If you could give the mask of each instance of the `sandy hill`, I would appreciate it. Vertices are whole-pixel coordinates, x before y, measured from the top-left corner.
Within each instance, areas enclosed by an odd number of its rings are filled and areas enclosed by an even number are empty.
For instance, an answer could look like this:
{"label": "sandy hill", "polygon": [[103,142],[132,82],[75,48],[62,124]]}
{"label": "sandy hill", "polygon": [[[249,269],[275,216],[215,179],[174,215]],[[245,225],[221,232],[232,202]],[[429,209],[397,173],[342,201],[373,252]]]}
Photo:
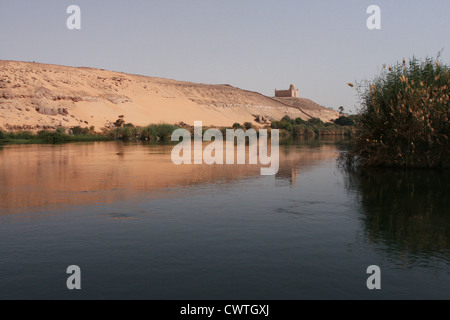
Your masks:
{"label": "sandy hill", "polygon": [[274,99],[284,104],[291,106],[300,110],[309,118],[319,118],[324,121],[328,121],[333,120],[339,117],[339,113],[334,110],[321,106],[309,99],[303,98],[278,98],[274,98]]}
{"label": "sandy hill", "polygon": [[[11,130],[28,130],[51,129],[60,126],[68,127],[79,126],[100,128],[108,127],[122,115],[127,122],[137,125],[146,125],[152,123],[175,123],[184,122],[188,124],[201,120],[205,126],[230,126],[234,123],[255,122],[256,118],[263,119],[278,120],[286,115],[306,119],[317,116],[326,121],[338,117],[337,113],[319,106],[305,99],[292,98],[275,99],[253,92],[240,89],[227,85],[211,85],[140,76],[89,68],[79,68],[35,63],[8,61],[0,61],[0,127]],[[306,108],[314,105],[314,110]]]}

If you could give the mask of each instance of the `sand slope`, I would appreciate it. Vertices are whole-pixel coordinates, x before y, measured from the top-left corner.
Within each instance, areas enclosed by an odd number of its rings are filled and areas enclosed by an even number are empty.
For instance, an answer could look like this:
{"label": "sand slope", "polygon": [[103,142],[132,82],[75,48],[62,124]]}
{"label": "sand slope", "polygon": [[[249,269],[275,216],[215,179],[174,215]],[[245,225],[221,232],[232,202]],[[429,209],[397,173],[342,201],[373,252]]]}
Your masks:
{"label": "sand slope", "polygon": [[0,61],[0,127],[9,130],[30,130],[51,129],[59,126],[70,127],[74,126],[95,127],[97,131],[101,128],[108,127],[123,114],[125,121],[138,125],[146,125],[152,123],[175,123],[184,122],[192,125],[194,121],[203,121],[204,126],[230,126],[234,123],[253,122],[258,115],[277,121],[286,115],[305,119],[318,116],[325,120],[337,118],[338,113],[319,106],[311,101],[306,103],[315,110],[303,110],[306,99],[274,99],[255,92],[248,91],[225,85],[211,85],[140,76],[89,68],[77,68],[26,62]]}

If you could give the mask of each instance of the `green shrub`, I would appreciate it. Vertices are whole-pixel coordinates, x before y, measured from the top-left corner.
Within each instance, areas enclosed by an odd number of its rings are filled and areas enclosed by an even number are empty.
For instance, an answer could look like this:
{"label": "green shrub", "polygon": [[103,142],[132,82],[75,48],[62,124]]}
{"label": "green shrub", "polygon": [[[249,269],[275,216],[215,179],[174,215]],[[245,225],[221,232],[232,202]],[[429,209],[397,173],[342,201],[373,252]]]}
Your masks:
{"label": "green shrub", "polygon": [[178,126],[167,124],[153,124],[143,127],[138,127],[130,126],[126,125],[122,127],[118,127],[114,129],[110,132],[110,136],[116,139],[129,140],[134,139],[148,141],[157,141],[166,142],[171,140],[171,136],[174,130],[178,129]]}
{"label": "green shrub", "polygon": [[250,122],[246,122],[243,124],[246,130],[248,130],[252,128],[253,124]]}
{"label": "green shrub", "polygon": [[346,128],[342,128],[342,127],[330,122],[324,123],[320,119],[316,118],[312,118],[307,121],[300,118],[293,119],[288,116],[284,116],[280,121],[273,121],[271,125],[271,129],[278,129],[289,136],[294,137],[298,137],[302,136],[311,137],[321,135],[350,135],[353,130],[351,126],[347,126]]}
{"label": "green shrub", "polygon": [[66,134],[66,129],[63,127],[58,127],[56,130],[57,133],[62,134]]}
{"label": "green shrub", "polygon": [[68,142],[70,137],[66,135],[59,132],[52,132],[44,130],[43,130],[38,133],[38,137],[42,142],[49,143],[61,143]]}
{"label": "green shrub", "polygon": [[322,125],[324,124],[322,120],[318,118],[311,118],[306,121],[310,124],[315,125]]}
{"label": "green shrub", "polygon": [[73,127],[69,130],[71,130],[73,135],[77,136],[82,135],[88,135],[90,132],[91,131],[87,128],[83,128],[79,126],[75,126],[77,127]]}
{"label": "green shrub", "polygon": [[281,124],[280,129],[283,129],[289,132],[293,132],[293,125],[289,122],[283,121],[279,124]]}
{"label": "green shrub", "polygon": [[295,119],[295,123],[298,124],[306,124],[307,122],[301,118],[299,117]]}
{"label": "green shrub", "polygon": [[354,121],[351,117],[347,116],[341,116],[333,122],[336,123],[334,124],[341,126],[353,126],[355,124]]}
{"label": "green shrub", "polygon": [[280,120],[286,122],[287,122],[292,124],[293,120],[288,116],[287,115],[285,116]]}
{"label": "green shrub", "polygon": [[168,124],[157,124],[155,128],[155,133],[158,140],[162,142],[170,141],[171,139],[172,132],[179,128],[177,126]]}
{"label": "green shrub", "polygon": [[27,140],[33,140],[35,137],[31,132],[27,131],[20,131],[18,132],[8,134],[10,139]]}
{"label": "green shrub", "polygon": [[128,126],[124,126],[121,131],[121,135],[123,140],[128,140],[132,138],[132,128]]}
{"label": "green shrub", "polygon": [[142,140],[151,141],[155,141],[157,140],[156,135],[156,128],[154,125],[150,125],[145,127],[140,128],[140,136]]}
{"label": "green shrub", "polygon": [[289,132],[291,132],[293,131],[293,127],[292,123],[285,120],[280,120],[282,121],[276,121],[272,122],[272,128],[275,129],[285,130]]}

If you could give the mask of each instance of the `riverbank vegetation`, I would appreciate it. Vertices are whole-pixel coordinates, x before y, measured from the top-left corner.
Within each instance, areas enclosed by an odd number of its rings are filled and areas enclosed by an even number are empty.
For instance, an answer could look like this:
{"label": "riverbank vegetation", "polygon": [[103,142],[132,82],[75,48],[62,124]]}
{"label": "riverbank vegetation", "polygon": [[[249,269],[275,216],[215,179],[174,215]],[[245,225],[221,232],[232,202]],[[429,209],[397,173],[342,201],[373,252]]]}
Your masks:
{"label": "riverbank vegetation", "polygon": [[300,118],[292,119],[288,116],[286,116],[279,121],[272,122],[271,127],[273,129],[280,129],[282,132],[282,136],[290,136],[295,138],[300,136],[311,137],[326,135],[332,135],[351,136],[353,130],[353,126],[356,120],[356,116],[348,116],[342,115],[333,122],[328,122],[326,123],[317,118],[312,118],[308,120],[304,120]]}
{"label": "riverbank vegetation", "polygon": [[414,57],[408,63],[404,60],[391,67],[385,68],[383,72],[373,80],[358,86],[362,106],[355,132],[348,146],[348,150],[342,155],[341,160],[348,165],[376,166],[412,168],[450,168],[450,127],[449,123],[450,113],[450,68],[441,62],[438,55],[437,59],[430,58],[420,61]]}
{"label": "riverbank vegetation", "polygon": [[115,139],[120,139],[125,141],[134,140],[146,141],[155,142],[167,142],[171,141],[171,136],[174,130],[178,129],[179,126],[161,123],[162,124],[152,124],[147,126],[141,127],[136,127],[131,124],[127,124],[121,127],[117,127],[106,133],[106,134]]}
{"label": "riverbank vegetation", "polygon": [[32,144],[47,143],[54,144],[58,143],[77,142],[105,141],[113,139],[111,137],[96,133],[89,129],[79,127],[75,127],[70,130],[72,132],[68,133],[64,128],[59,128],[54,131],[44,130],[34,133],[28,131],[8,132],[0,130],[0,144]]}
{"label": "riverbank vegetation", "polygon": [[[18,144],[41,143],[57,143],[114,140],[131,141],[138,141],[156,143],[170,143],[173,131],[179,128],[187,129],[192,135],[195,127],[182,123],[175,125],[162,123],[158,124],[152,124],[145,126],[135,126],[131,123],[125,123],[123,116],[115,123],[115,127],[108,129],[103,128],[101,133],[96,133],[94,128],[74,127],[67,129],[61,127],[56,129],[56,131],[43,130],[36,133],[32,133],[27,131],[9,132],[0,131],[0,143],[13,143]],[[270,135],[271,129],[280,129],[280,139],[290,139],[300,137],[315,137],[323,135],[328,135],[347,136],[351,134],[354,120],[354,116],[342,116],[334,122],[336,123],[325,123],[318,119],[312,119],[305,121],[300,118],[292,119],[286,116],[282,120],[273,122],[265,127]],[[261,129],[248,121],[242,124],[236,123],[231,127],[202,127],[202,133],[209,129],[214,128],[221,130],[224,135],[227,129],[241,129],[245,131],[252,129],[258,130]]]}

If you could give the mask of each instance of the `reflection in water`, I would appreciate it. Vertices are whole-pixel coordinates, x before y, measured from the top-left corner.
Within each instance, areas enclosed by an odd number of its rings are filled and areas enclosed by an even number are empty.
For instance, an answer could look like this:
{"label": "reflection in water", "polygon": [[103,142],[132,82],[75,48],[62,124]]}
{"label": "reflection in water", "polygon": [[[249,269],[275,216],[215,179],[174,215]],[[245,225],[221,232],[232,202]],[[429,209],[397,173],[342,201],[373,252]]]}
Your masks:
{"label": "reflection in water", "polygon": [[450,188],[450,172],[411,170],[407,171],[395,170],[366,170],[346,172],[346,179],[347,187],[350,191],[355,192],[360,204],[364,222],[365,235],[368,242],[386,246],[382,249],[394,257],[405,262],[411,262],[419,258],[429,258],[433,256],[439,256],[450,262],[450,199],[448,195]]}
{"label": "reflection in water", "polygon": [[[171,160],[172,146],[116,143],[115,142],[100,143],[53,145],[21,145],[4,147],[0,153],[0,214],[9,214],[24,211],[34,212],[44,209],[84,203],[113,202],[143,193],[154,196],[161,194],[174,193],[187,186],[209,183],[228,183],[245,178],[260,177],[260,165],[174,165]],[[322,142],[311,147],[305,144],[280,148],[280,168],[276,178],[286,180],[293,184],[297,182],[299,171],[317,165],[318,160],[331,159],[336,158],[336,147],[333,143],[327,144]]]}
{"label": "reflection in water", "polygon": [[[86,144],[6,146],[0,150],[0,299],[27,298],[74,298],[65,286],[65,266],[73,263],[82,267],[87,290],[78,293],[76,298],[95,299],[259,299],[426,298],[448,299],[449,231],[448,172],[403,172],[387,171],[339,172],[335,160],[339,151],[335,141],[323,141],[309,141],[280,147],[280,168],[276,177],[260,176],[260,165],[173,165],[170,157],[172,146],[108,142]],[[366,289],[365,271],[372,263],[382,267],[382,290],[375,292]]]}

